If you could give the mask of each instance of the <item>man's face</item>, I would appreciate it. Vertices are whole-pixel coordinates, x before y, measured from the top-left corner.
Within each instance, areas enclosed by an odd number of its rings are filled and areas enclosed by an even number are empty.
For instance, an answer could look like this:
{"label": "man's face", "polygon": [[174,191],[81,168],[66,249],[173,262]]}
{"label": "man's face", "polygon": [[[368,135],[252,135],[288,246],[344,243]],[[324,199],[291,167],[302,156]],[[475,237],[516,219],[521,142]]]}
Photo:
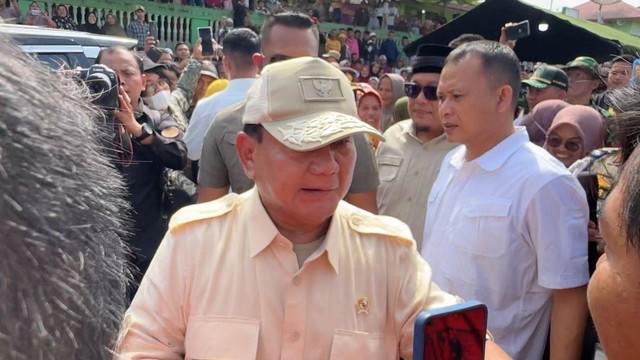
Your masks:
{"label": "man's face", "polygon": [[334,39],[337,37],[337,30],[333,29],[335,30],[331,30],[328,35],[329,35],[329,38]]}
{"label": "man's face", "polygon": [[355,38],[359,40],[360,40],[362,35],[360,31],[356,31],[354,34]]}
{"label": "man's face", "polygon": [[139,21],[144,21],[145,13],[143,10],[137,10],[135,13],[136,16]]}
{"label": "man's face", "polygon": [[456,63],[448,63],[443,69],[438,87],[439,107],[439,115],[446,135],[449,142],[460,143],[466,145],[480,145],[486,143],[493,138],[493,125],[498,114],[498,96],[497,91],[490,83],[485,74],[482,64],[481,59],[476,56],[469,56]]}
{"label": "man's face", "polygon": [[388,34],[388,39],[392,40],[394,39],[395,33],[392,31],[391,30]]}
{"label": "man's face", "polygon": [[618,89],[627,86],[631,79],[632,69],[632,65],[626,62],[620,61],[613,64],[609,72],[608,77],[608,88],[613,90],[614,89]]}
{"label": "man's face", "polygon": [[131,101],[131,104],[134,109],[137,109],[140,96],[146,84],[146,76],[140,72],[140,69],[134,57],[134,55],[124,50],[118,50],[103,54],[100,63],[110,68],[115,71],[118,77],[120,86],[128,95]]}
{"label": "man's face", "polygon": [[206,75],[200,75],[200,76],[196,85],[196,87],[194,95],[194,99],[196,102],[202,98],[205,94],[209,86],[212,82],[216,80],[216,79],[210,76]]}
{"label": "man's face", "polygon": [[141,96],[146,97],[150,97],[161,91],[166,90],[170,90],[169,84],[157,74],[152,72],[145,73],[147,81],[144,89]]}
{"label": "man's face", "polygon": [[563,90],[555,86],[548,86],[543,89],[539,89],[532,86],[526,86],[526,90],[526,100],[530,111],[539,103],[546,100],[556,99],[565,100],[566,98],[566,92]]}
{"label": "man's face", "polygon": [[591,95],[599,85],[599,81],[593,78],[592,74],[586,70],[577,68],[575,69],[571,69],[566,71],[569,81],[569,88],[567,94],[567,102],[579,105],[586,105],[584,104],[577,104],[579,100]]}
{"label": "man's face", "polygon": [[590,280],[587,293],[590,311],[598,331],[599,338],[609,359],[624,359],[629,358],[629,354],[640,353],[640,342],[636,339],[640,330],[640,309],[637,305],[640,301],[640,257],[637,249],[628,244],[626,237],[621,230],[620,211],[623,201],[620,190],[621,182],[607,197],[599,222],[599,229],[606,245],[605,254],[600,257],[595,271]]}
{"label": "man's face", "polygon": [[[437,100],[427,100],[422,90],[416,99],[408,97],[408,110],[417,132],[428,132],[438,136],[443,133],[442,125],[440,121],[439,108]],[[440,74],[434,73],[415,73],[412,77],[410,81],[422,87],[428,86],[437,87],[440,79]]]}
{"label": "man's face", "polygon": [[288,27],[278,24],[273,27],[268,35],[268,39],[263,39],[262,46],[262,53],[264,57],[263,65],[266,65],[275,60],[282,57],[289,58],[308,56],[318,57],[319,43],[313,33],[312,29],[301,29]]}
{"label": "man's face", "polygon": [[190,55],[190,51],[188,46],[185,44],[180,44],[176,49],[176,57],[181,60],[188,59]]}
{"label": "man's face", "polygon": [[352,30],[347,32],[347,36],[348,38],[352,38],[354,37],[354,33]]}
{"label": "man's face", "polygon": [[[334,212],[340,200],[346,195],[351,184],[356,155],[352,137],[346,138],[312,151],[300,152],[289,149],[276,140],[273,136],[263,129],[263,137],[260,143],[244,134],[239,135],[238,146],[246,175],[255,181],[263,204],[272,219],[279,222],[284,221],[297,227],[313,226],[328,220]],[[246,156],[246,149],[250,149],[251,156]],[[240,139],[242,135],[246,137],[244,141]]]}

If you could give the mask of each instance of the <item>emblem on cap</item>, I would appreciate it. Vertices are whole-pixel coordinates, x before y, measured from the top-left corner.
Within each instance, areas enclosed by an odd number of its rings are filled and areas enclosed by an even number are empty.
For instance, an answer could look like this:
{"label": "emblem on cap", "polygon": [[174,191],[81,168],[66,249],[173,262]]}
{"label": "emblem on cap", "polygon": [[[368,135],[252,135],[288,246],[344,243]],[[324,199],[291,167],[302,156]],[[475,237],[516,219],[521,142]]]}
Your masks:
{"label": "emblem on cap", "polygon": [[370,306],[370,304],[368,298],[363,296],[359,298],[356,304],[356,309],[358,314],[362,313],[367,314],[368,314]]}
{"label": "emblem on cap", "polygon": [[300,86],[304,101],[344,101],[345,97],[340,86],[340,79],[327,77],[312,77],[300,76]]}

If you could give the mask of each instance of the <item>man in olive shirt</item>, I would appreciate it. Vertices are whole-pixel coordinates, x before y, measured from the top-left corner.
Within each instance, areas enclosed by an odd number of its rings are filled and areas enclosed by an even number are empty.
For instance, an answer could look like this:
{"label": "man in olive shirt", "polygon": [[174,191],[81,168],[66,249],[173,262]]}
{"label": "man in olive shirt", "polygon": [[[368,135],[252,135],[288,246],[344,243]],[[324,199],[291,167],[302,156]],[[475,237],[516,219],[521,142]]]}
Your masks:
{"label": "man in olive shirt", "polygon": [[[244,103],[221,111],[209,128],[205,137],[200,164],[198,198],[198,202],[210,201],[226,195],[230,190],[236,193],[241,193],[253,187],[253,181],[246,177],[238,159],[235,144],[236,134],[242,130],[241,120],[244,113]],[[298,13],[281,13],[268,18],[262,26],[262,54],[256,54],[253,60],[264,65],[293,57],[308,56],[318,56],[318,31],[309,17]],[[345,199],[349,202],[373,213],[377,213],[376,191],[379,181],[371,145],[364,135],[356,135],[354,139],[357,152],[357,157],[352,184]]]}
{"label": "man in olive shirt", "polygon": [[[451,50],[448,46],[424,45],[418,48],[417,57],[414,64],[410,82],[405,85],[405,91],[408,97],[408,109],[411,118],[392,125],[384,134],[385,141],[379,145],[377,156],[380,179],[377,197],[380,214],[396,217],[409,225],[415,239],[419,239],[423,237],[428,195],[439,172],[441,163],[446,154],[458,145],[447,141],[440,121],[436,91],[444,60]],[[422,244],[418,241],[417,245],[419,251]]]}

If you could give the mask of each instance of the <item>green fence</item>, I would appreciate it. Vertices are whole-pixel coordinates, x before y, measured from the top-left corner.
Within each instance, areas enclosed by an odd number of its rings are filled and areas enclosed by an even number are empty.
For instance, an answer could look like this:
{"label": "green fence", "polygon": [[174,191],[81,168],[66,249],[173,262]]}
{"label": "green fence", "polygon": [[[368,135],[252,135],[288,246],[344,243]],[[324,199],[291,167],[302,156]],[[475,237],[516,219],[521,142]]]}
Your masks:
{"label": "green fence", "polygon": [[[111,12],[117,16],[121,25],[126,30],[128,23],[135,18],[134,13],[136,5],[144,5],[147,15],[147,20],[157,23],[158,36],[161,46],[173,48],[176,43],[181,42],[193,43],[197,38],[197,28],[210,26],[216,31],[219,27],[220,20],[224,17],[228,18],[232,17],[232,12],[227,10],[215,9],[177,4],[142,1],[120,0],[65,0],[63,4],[68,6],[71,14],[78,24],[83,23],[87,12],[96,11],[98,15],[98,25],[103,26],[106,15]],[[320,27],[322,31],[328,31],[334,28],[347,28],[345,24],[322,23]],[[39,0],[40,7],[50,12],[58,2],[45,0]],[[254,12],[251,16],[252,23],[258,26],[263,22],[265,16]],[[417,39],[415,35],[396,31],[396,40],[400,40],[404,36],[408,36],[411,41]],[[23,13],[27,13],[30,1],[24,0],[19,2]],[[375,30],[379,42],[387,37],[387,31]]]}

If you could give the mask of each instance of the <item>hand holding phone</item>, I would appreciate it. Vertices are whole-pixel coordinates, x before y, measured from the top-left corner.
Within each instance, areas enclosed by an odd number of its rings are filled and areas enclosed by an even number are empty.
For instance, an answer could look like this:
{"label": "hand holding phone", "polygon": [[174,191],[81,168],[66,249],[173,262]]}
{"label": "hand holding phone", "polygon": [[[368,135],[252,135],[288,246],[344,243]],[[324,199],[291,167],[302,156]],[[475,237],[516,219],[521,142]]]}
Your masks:
{"label": "hand holding phone", "polygon": [[201,40],[202,48],[202,56],[212,56],[215,54],[214,50],[212,30],[211,27],[198,27],[198,33]]}
{"label": "hand holding phone", "polygon": [[505,30],[506,40],[516,40],[524,38],[530,36],[530,31],[529,20],[525,20],[514,24],[505,24]]}

